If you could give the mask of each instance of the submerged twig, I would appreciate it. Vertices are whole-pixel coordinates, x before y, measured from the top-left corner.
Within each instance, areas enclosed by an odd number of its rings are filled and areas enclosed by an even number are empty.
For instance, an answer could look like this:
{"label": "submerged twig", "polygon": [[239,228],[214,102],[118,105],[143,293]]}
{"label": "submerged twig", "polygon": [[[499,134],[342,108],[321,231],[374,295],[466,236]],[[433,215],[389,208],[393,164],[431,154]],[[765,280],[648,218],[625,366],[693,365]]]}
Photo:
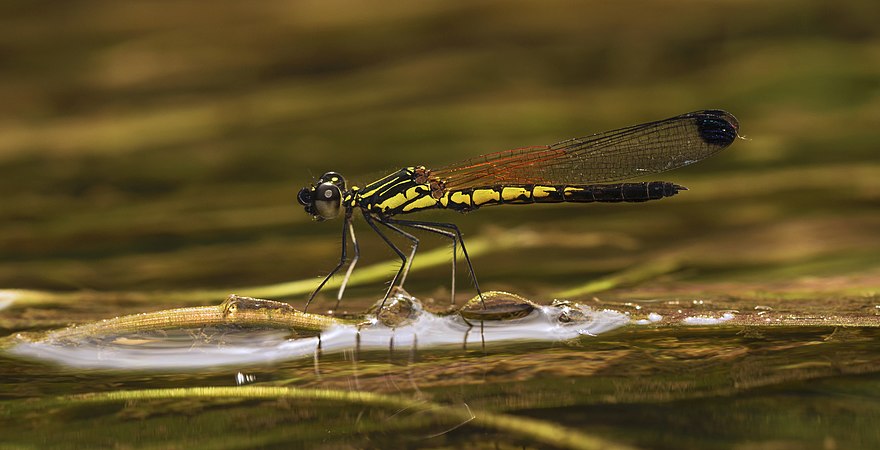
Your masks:
{"label": "submerged twig", "polygon": [[308,331],[321,331],[335,325],[351,324],[352,322],[328,316],[305,313],[297,310],[287,303],[230,295],[223,303],[217,306],[182,308],[124,316],[70,327],[50,332],[42,339],[47,342],[67,342],[148,331],[228,325],[286,328]]}

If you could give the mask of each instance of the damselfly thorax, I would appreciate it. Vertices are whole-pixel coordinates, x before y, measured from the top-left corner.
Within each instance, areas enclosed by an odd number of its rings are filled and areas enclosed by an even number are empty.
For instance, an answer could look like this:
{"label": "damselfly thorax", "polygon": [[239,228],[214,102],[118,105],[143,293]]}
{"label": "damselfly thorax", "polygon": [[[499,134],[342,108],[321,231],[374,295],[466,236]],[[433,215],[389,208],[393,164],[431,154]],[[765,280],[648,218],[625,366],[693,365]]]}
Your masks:
{"label": "damselfly thorax", "polygon": [[[323,280],[308,299],[305,309],[330,278],[348,262],[347,242],[350,237],[355,250],[337,296],[337,307],[360,253],[352,224],[353,212],[359,210],[367,223],[403,261],[385,294],[386,300],[395,287],[402,289],[420,240],[402,228],[425,231],[449,237],[453,244],[451,292],[454,300],[456,248],[460,245],[478,294],[480,289],[458,227],[451,223],[402,220],[398,216],[428,209],[449,209],[464,213],[494,205],[575,202],[641,202],[674,196],[685,188],[671,182],[661,181],[619,183],[630,178],[663,172],[688,165],[706,158],[729,146],[738,137],[738,123],[734,116],[722,110],[704,110],[549,145],[520,148],[480,156],[438,169],[416,166],[404,168],[362,187],[347,187],[345,179],[336,172],[325,173],[312,186],[301,189],[297,199],[317,221],[343,216],[342,253],[339,263]],[[405,254],[383,233],[382,228],[404,237],[412,243],[410,254]]]}

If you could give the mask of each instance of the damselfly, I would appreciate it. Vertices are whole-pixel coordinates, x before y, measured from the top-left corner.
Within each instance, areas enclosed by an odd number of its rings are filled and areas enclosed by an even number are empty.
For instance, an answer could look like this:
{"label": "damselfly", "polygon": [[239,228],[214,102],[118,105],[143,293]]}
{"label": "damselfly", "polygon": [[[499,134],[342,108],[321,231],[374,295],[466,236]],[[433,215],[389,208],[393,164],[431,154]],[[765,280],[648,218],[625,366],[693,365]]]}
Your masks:
{"label": "damselfly", "polygon": [[[353,214],[358,209],[366,222],[401,259],[401,265],[390,284],[384,298],[388,298],[395,287],[402,289],[419,245],[419,238],[401,228],[421,230],[451,238],[453,247],[451,292],[454,301],[457,245],[461,245],[463,255],[478,294],[480,289],[460,231],[456,224],[398,219],[400,215],[437,208],[466,212],[493,205],[571,202],[641,202],[673,196],[686,188],[670,182],[660,181],[606,184],[645,175],[659,173],[688,165],[706,158],[729,146],[738,137],[738,122],[734,116],[722,110],[702,110],[665,119],[564,141],[551,145],[526,147],[479,156],[439,169],[416,166],[401,169],[363,187],[347,186],[345,179],[336,172],[325,173],[314,184],[299,191],[298,201],[313,218],[320,221],[343,216],[342,249],[340,261],[309,297],[304,310],[332,276],[348,262],[347,240],[349,235],[355,250],[337,296],[337,305],[359,257],[359,248],[352,223]],[[389,239],[380,226],[411,241],[411,251],[407,255]]]}

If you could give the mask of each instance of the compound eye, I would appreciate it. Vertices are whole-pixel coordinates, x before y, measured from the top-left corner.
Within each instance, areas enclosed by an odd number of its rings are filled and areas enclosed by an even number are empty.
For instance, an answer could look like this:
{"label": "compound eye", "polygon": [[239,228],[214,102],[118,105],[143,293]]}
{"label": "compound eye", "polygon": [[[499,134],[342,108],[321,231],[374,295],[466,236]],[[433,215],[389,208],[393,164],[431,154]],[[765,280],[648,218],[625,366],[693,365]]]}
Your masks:
{"label": "compound eye", "polygon": [[310,204],[312,200],[311,191],[307,188],[302,188],[297,195],[297,199],[300,204],[305,206]]}
{"label": "compound eye", "polygon": [[337,172],[327,172],[320,177],[319,184],[326,183],[331,183],[337,186],[342,190],[344,190],[346,185],[345,179]]}
{"label": "compound eye", "polygon": [[342,194],[339,186],[330,182],[324,182],[315,189],[314,203],[316,211],[321,218],[330,219],[337,217],[341,211],[341,200]]}

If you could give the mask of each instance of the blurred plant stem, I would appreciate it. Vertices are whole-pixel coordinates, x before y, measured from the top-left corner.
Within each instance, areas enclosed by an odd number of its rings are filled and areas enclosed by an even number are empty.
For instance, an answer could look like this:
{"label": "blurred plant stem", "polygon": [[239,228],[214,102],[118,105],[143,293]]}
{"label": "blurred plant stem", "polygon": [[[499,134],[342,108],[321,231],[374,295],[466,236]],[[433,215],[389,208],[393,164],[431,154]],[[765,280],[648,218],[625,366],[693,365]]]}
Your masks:
{"label": "blurred plant stem", "polygon": [[662,258],[656,260],[650,261],[593,281],[577,287],[556,292],[552,295],[558,298],[571,298],[613,289],[623,286],[636,284],[681,269],[682,265],[678,259],[670,258]]}
{"label": "blurred plant stem", "polygon": [[412,409],[457,422],[461,425],[469,424],[534,439],[545,444],[563,448],[580,449],[627,449],[631,447],[541,420],[485,411],[474,411],[467,407],[463,409],[416,399],[385,395],[373,392],[264,386],[243,386],[239,387],[207,387],[100,392],[38,399],[32,399],[3,403],[0,408],[8,414],[18,413],[49,408],[63,408],[86,404],[96,404],[117,402],[128,403],[135,401],[186,399],[242,399],[271,400],[288,399],[336,402],[402,410]]}
{"label": "blurred plant stem", "polygon": [[[270,285],[220,289],[144,292],[108,292],[92,291],[56,292],[33,290],[0,290],[0,307],[18,307],[87,302],[120,301],[165,304],[189,304],[210,302],[225,298],[232,292],[254,297],[280,299],[309,293],[318,285],[318,279],[307,279]],[[512,249],[558,245],[559,240],[549,239],[537,233],[524,229],[485,234],[466,241],[468,252],[471,258]],[[387,279],[390,265],[399,264],[399,259],[356,268],[349,280],[348,287],[361,285]],[[418,271],[450,263],[450,249],[444,246],[433,250],[419,252],[412,265],[412,271]],[[609,236],[596,233],[586,233],[575,240],[567,239],[562,246],[592,247],[603,244]],[[325,285],[324,292],[340,287],[342,277],[334,277]],[[621,242],[625,245],[632,245],[631,239],[615,235],[613,241]],[[460,252],[457,259],[464,260]]]}

